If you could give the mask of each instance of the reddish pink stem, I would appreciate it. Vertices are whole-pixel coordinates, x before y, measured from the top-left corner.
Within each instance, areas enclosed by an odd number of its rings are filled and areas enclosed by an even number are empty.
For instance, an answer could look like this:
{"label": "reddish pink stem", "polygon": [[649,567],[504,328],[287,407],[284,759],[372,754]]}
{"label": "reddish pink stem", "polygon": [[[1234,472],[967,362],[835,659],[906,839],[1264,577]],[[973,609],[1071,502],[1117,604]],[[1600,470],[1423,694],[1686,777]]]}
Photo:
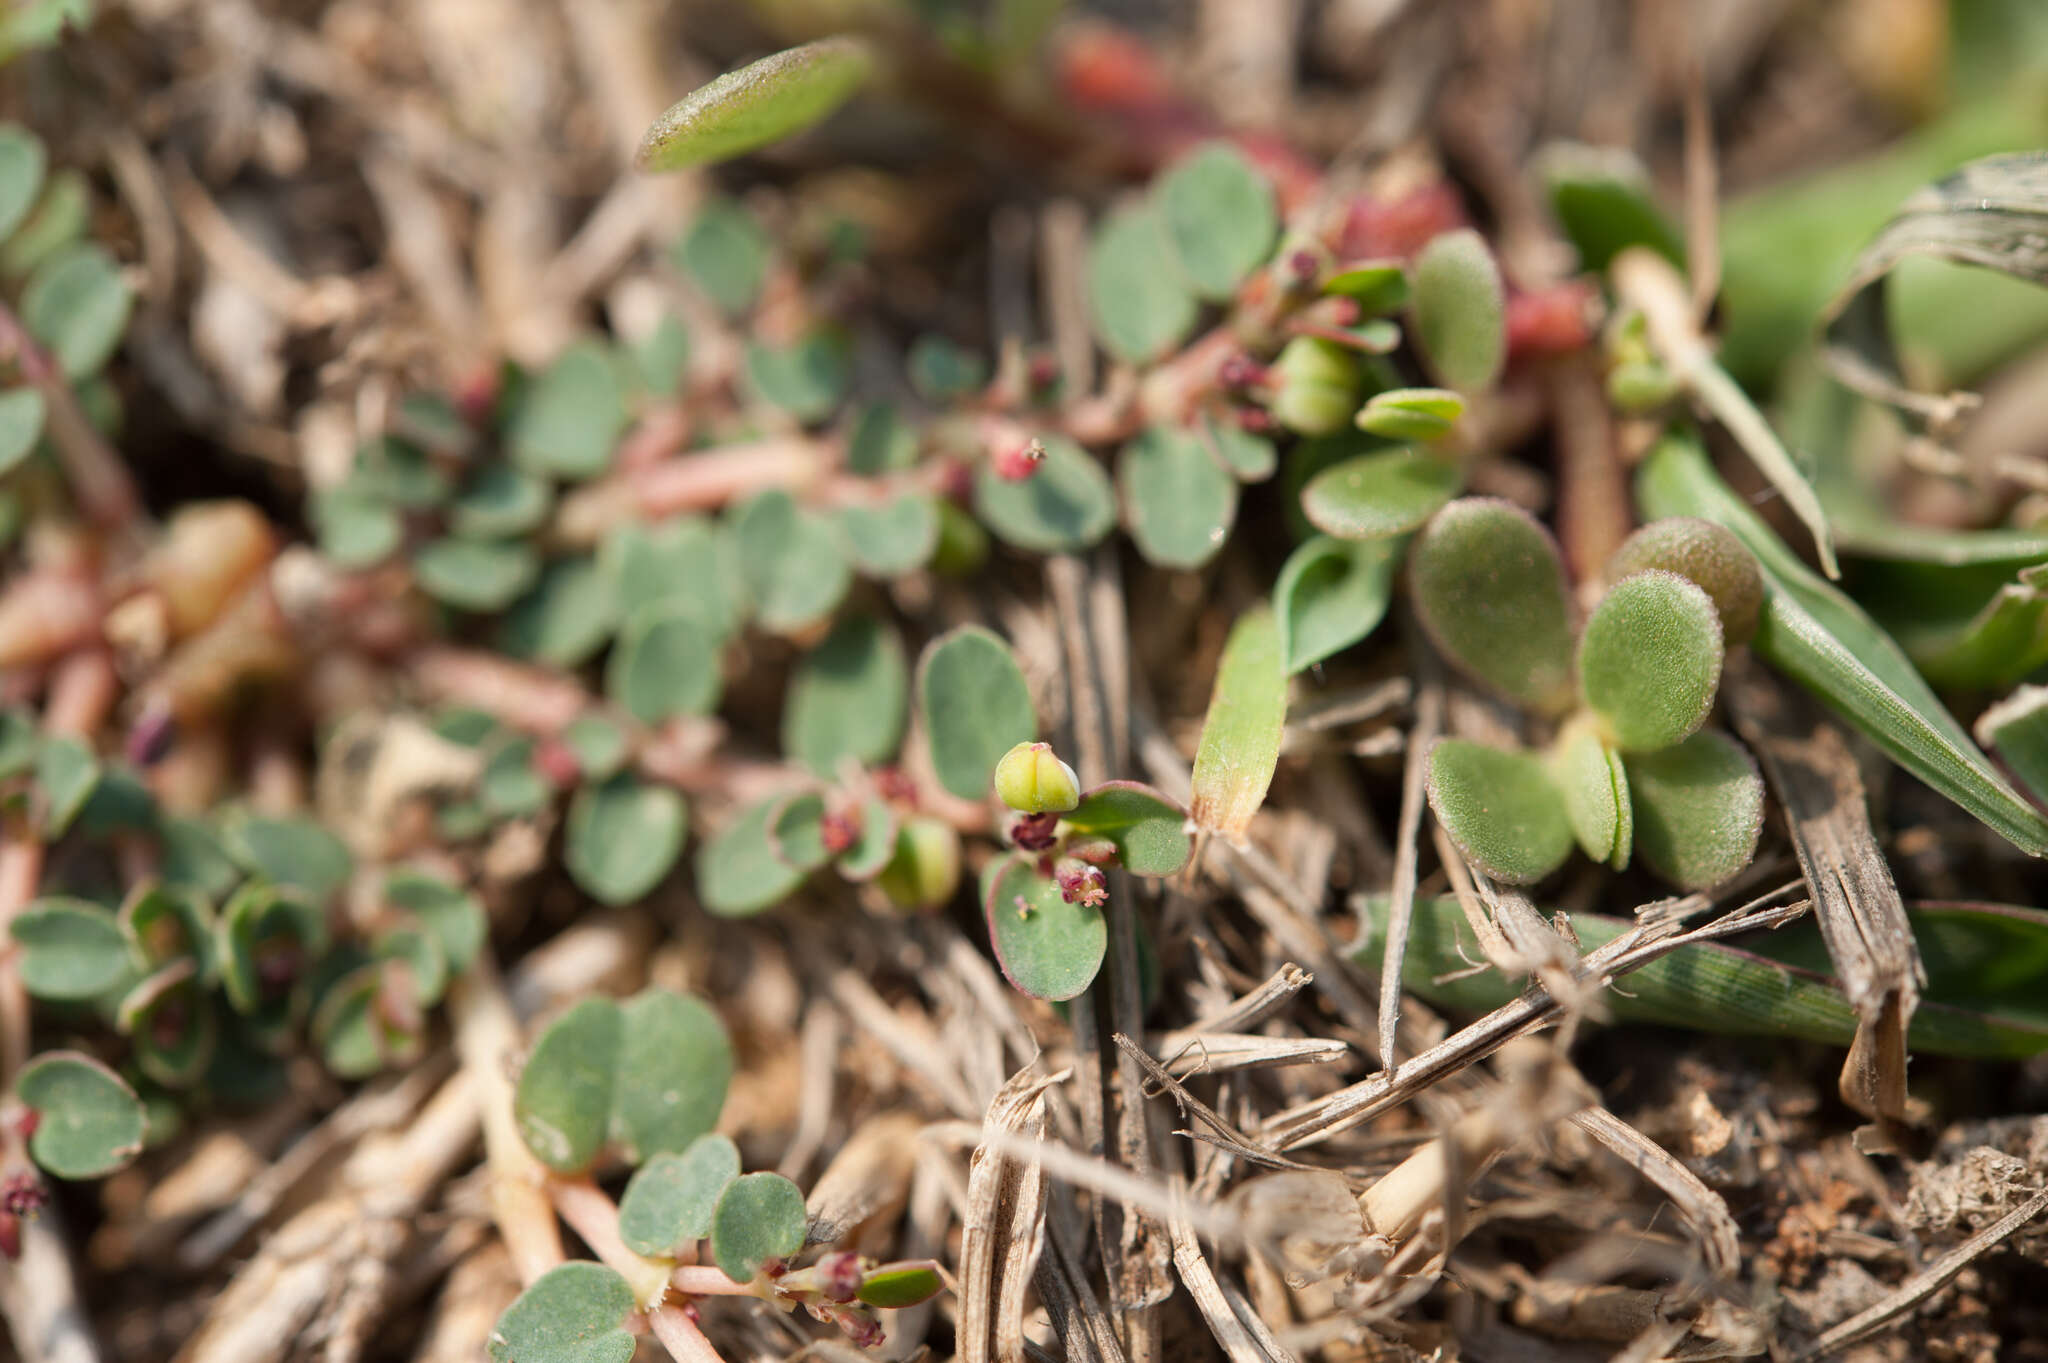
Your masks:
{"label": "reddish pink stem", "polygon": [[654,1336],[678,1363],[724,1363],[716,1349],[683,1309],[673,1305],[662,1305],[648,1314],[648,1322]]}
{"label": "reddish pink stem", "polygon": [[37,343],[11,309],[0,302],[0,356],[12,358],[23,378],[42,392],[48,430],[78,505],[90,522],[104,531],[127,531],[143,516],[140,499],[126,466],[81,410],[69,384],[51,356]]}
{"label": "reddish pink stem", "polygon": [[678,1291],[691,1296],[737,1295],[762,1296],[752,1283],[739,1283],[732,1280],[720,1269],[714,1266],[686,1266],[677,1267],[670,1279],[671,1285]]}
{"label": "reddish pink stem", "polygon": [[516,729],[543,736],[555,735],[595,703],[592,697],[573,679],[544,669],[508,661],[495,655],[445,646],[428,646],[411,655],[412,673],[423,690],[436,700],[483,710]]}
{"label": "reddish pink stem", "polygon": [[18,969],[18,951],[8,930],[15,917],[33,900],[41,874],[44,848],[24,829],[15,828],[0,835],[0,1088],[6,1088],[27,1060],[30,1052],[30,1003]]}

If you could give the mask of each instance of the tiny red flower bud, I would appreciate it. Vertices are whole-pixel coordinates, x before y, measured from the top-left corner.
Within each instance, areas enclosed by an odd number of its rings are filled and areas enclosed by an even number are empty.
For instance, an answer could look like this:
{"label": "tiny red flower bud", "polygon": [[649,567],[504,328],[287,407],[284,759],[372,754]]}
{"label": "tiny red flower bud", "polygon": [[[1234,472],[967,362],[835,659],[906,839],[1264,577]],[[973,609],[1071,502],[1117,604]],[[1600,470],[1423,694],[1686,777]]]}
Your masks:
{"label": "tiny red flower bud", "polygon": [[31,1171],[19,1170],[0,1180],[0,1212],[16,1218],[32,1218],[46,1206],[50,1195],[39,1177]]}
{"label": "tiny red flower bud", "polygon": [[1218,382],[1228,389],[1241,389],[1263,381],[1267,375],[1265,369],[1244,352],[1236,352],[1224,359],[1218,368]]}
{"label": "tiny red flower bud", "polygon": [[580,762],[572,748],[558,739],[546,739],[535,746],[533,753],[534,764],[544,779],[557,788],[562,789],[574,786],[582,779],[583,774]]}
{"label": "tiny red flower bud", "polygon": [[996,449],[992,456],[992,465],[998,477],[1011,482],[1025,481],[1035,475],[1047,454],[1042,442],[1034,438],[1021,445],[1005,445]]}
{"label": "tiny red flower bud", "polygon": [[24,1141],[31,1139],[40,1125],[40,1112],[25,1108],[15,1122],[15,1128],[20,1138]]}
{"label": "tiny red flower bud", "polygon": [[858,1254],[848,1251],[835,1251],[820,1258],[814,1268],[822,1295],[833,1302],[844,1303],[855,1300],[864,1275]]}
{"label": "tiny red flower bud", "polygon": [[1052,354],[1041,352],[1031,356],[1028,366],[1028,382],[1033,390],[1042,390],[1050,387],[1062,376],[1057,358]]}
{"label": "tiny red flower bud", "polygon": [[898,766],[888,765],[874,769],[872,776],[877,794],[886,801],[914,808],[918,803],[917,789],[914,781]]}
{"label": "tiny red flower bud", "polygon": [[1021,851],[1034,852],[1049,850],[1057,842],[1056,832],[1059,816],[1056,812],[1021,814],[1011,821],[1008,829],[1010,842]]}
{"label": "tiny red flower bud", "polygon": [[1303,248],[1294,251],[1288,256],[1287,267],[1296,279],[1304,283],[1312,282],[1320,272],[1320,262],[1313,251]]}
{"label": "tiny red flower bud", "polygon": [[827,854],[836,857],[851,849],[859,840],[862,830],[857,814],[842,809],[826,812],[820,823],[820,841]]}
{"label": "tiny red flower bud", "polygon": [[1099,908],[1107,899],[1106,877],[1099,868],[1071,859],[1061,861],[1055,871],[1055,880],[1066,903]]}

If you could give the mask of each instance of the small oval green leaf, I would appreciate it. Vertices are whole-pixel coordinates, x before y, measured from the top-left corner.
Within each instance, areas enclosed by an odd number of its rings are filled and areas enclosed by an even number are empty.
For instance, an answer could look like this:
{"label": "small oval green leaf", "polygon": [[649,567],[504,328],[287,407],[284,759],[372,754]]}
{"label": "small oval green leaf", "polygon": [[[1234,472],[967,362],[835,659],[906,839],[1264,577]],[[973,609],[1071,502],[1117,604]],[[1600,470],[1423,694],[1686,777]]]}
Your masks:
{"label": "small oval green leaf", "polygon": [[32,995],[44,999],[81,1001],[100,997],[132,971],[128,942],[115,915],[94,903],[62,897],[40,898],[16,916],[10,926],[12,936],[21,953],[18,969],[23,983]]}
{"label": "small oval green leaf", "polygon": [[554,1171],[573,1175],[591,1167],[608,1138],[625,1018],[619,1004],[608,998],[588,998],[571,1007],[542,1032],[520,1072],[514,1098],[514,1115],[521,1138],[537,1159]]}
{"label": "small oval green leaf", "polygon": [[115,259],[97,243],[85,242],[61,249],[36,268],[20,298],[20,318],[31,334],[48,347],[66,376],[74,381],[92,376],[105,364],[125,334],[132,307],[132,293]]}
{"label": "small oval green leaf", "polygon": [[1571,610],[1562,560],[1548,532],[1523,510],[1497,498],[1467,498],[1444,507],[1415,540],[1410,556],[1411,593],[1419,616],[1440,651],[1461,670],[1522,705],[1543,709],[1561,708],[1571,700],[1572,651]]}
{"label": "small oval green leaf", "polygon": [[918,667],[917,693],[933,767],[943,787],[963,800],[987,799],[995,766],[1014,745],[1034,738],[1037,719],[1026,680],[1006,644],[989,630],[968,625],[942,636],[928,645]]}
{"label": "small oval green leaf", "polygon": [[710,1131],[719,1118],[735,1067],[732,1046],[719,1016],[701,999],[659,989],[647,989],[621,1005],[622,1030],[617,1058],[618,1076],[613,1089],[611,1136],[628,1162],[638,1163],[653,1154],[682,1152]]}
{"label": "small oval green leaf", "polygon": [[1237,481],[1192,435],[1153,427],[1123,447],[1118,460],[1117,476],[1131,536],[1146,559],[1162,567],[1188,569],[1204,564],[1221,549],[1237,510]]}
{"label": "small oval green leaf", "polygon": [[1326,468],[1308,480],[1301,494],[1301,508],[1311,524],[1329,535],[1348,540],[1378,539],[1409,533],[1420,527],[1454,498],[1463,487],[1463,475],[1455,461],[1424,451],[1403,447],[1354,456]]}
{"label": "small oval green leaf", "polygon": [[845,760],[868,766],[892,758],[900,743],[907,710],[909,669],[901,638],[894,628],[870,615],[858,614],[840,618],[824,641],[795,666],[786,698],[781,727],[783,749],[823,779],[836,779]]}
{"label": "small oval green leaf", "polygon": [[63,1179],[94,1179],[115,1172],[142,1150],[145,1122],[143,1106],[130,1086],[104,1065],[80,1053],[60,1050],[40,1054],[20,1071],[15,1084],[16,1095],[39,1119],[28,1148],[39,1166]]}
{"label": "small oval green leaf", "polygon": [[801,131],[827,117],[858,90],[871,73],[874,59],[865,41],[840,35],[784,50],[722,75],[675,103],[655,121],[643,138],[637,157],[641,170],[669,171],[731,159]]}
{"label": "small oval green leaf", "polygon": [[1245,276],[1271,253],[1279,222],[1272,188],[1244,156],[1226,142],[1208,142],[1174,164],[1159,181],[1154,191],[1181,269],[1198,294],[1208,299],[1227,300]]}
{"label": "small oval green leaf", "polygon": [[552,1268],[525,1290],[499,1318],[487,1344],[493,1363],[630,1363],[636,1347],[634,1338],[622,1325],[637,1306],[632,1289],[618,1272],[592,1261],[574,1261]]}
{"label": "small oval green leaf", "polygon": [[1630,755],[1624,758],[1634,818],[1636,851],[1651,870],[1683,890],[1701,890],[1720,884],[1749,863],[1759,838],[1765,790],[1753,759],[1737,741],[1716,731],[1704,730],[1676,746],[1656,752]]}
{"label": "small oval green leaf", "polygon": [[715,1208],[710,1237],[713,1257],[721,1271],[735,1282],[750,1282],[769,1262],[788,1258],[802,1248],[809,1219],[802,1194],[793,1182],[778,1174],[762,1172],[740,1176],[726,1187]]}
{"label": "small oval green leaf", "polygon": [[700,847],[694,862],[698,894],[707,911],[725,918],[754,915],[786,899],[803,883],[804,873],[779,859],[770,836],[770,822],[782,801],[777,796],[753,805]]}
{"label": "small oval green leaf", "polygon": [[1007,857],[990,880],[984,907],[993,948],[1006,977],[1022,992],[1033,997],[1055,1001],[1075,998],[1088,988],[1099,971],[1107,946],[1107,926],[1100,908],[1065,901],[1055,880],[1041,874],[1029,861],[1014,855]]}
{"label": "small oval green leaf", "polygon": [[644,609],[629,620],[607,662],[605,673],[607,695],[641,722],[655,726],[678,716],[710,714],[716,708],[722,687],[720,638],[698,613],[687,607],[663,604]]}
{"label": "small oval green leaf", "polygon": [[1289,676],[1330,658],[1371,634],[1386,616],[1404,543],[1399,537],[1350,541],[1320,535],[1298,546],[1284,564],[1274,589],[1274,610],[1280,626],[1282,653]]}
{"label": "small oval green leaf", "polygon": [[1062,816],[1065,823],[1077,833],[1108,840],[1116,849],[1119,863],[1133,874],[1158,877],[1176,874],[1187,864],[1192,847],[1186,812],[1160,792],[1135,781],[1112,781],[1085,791],[1076,807]]}
{"label": "small oval green leaf", "polygon": [[540,572],[540,558],[530,545],[515,541],[480,541],[448,537],[431,542],[417,550],[412,562],[415,578],[422,590],[445,605],[467,612],[490,613],[506,609],[534,584]]}
{"label": "small oval green leaf", "polygon": [[1072,552],[1098,544],[1115,525],[1116,503],[1110,481],[1099,462],[1071,441],[1058,436],[1044,438],[1045,457],[1030,477],[1016,481],[1003,479],[986,462],[975,472],[974,511],[999,539],[1017,549],[1044,554]]}
{"label": "small oval green leaf", "polygon": [[565,831],[564,864],[577,885],[603,903],[619,906],[642,898],[662,881],[680,853],[688,821],[683,797],[669,787],[646,784],[623,772],[598,785],[581,788],[570,804]]}
{"label": "small oval green leaf", "polygon": [[1506,353],[1504,288],[1491,251],[1476,231],[1460,229],[1433,237],[1414,263],[1412,313],[1415,336],[1431,371],[1442,386],[1467,393],[1485,390],[1498,378]]}
{"label": "small oval green leaf", "polygon": [[1615,585],[1596,607],[1583,630],[1578,657],[1581,690],[1587,705],[1600,718],[1616,745],[1627,751],[1652,751],[1677,743],[1701,727],[1713,705],[1721,674],[1723,643],[1718,614],[1704,590],[1673,572],[1651,570],[1631,575]]}
{"label": "small oval green leaf", "polygon": [[1088,287],[1095,329],[1105,348],[1118,359],[1138,365],[1157,358],[1184,337],[1196,320],[1199,305],[1177,267],[1171,238],[1162,214],[1149,202],[1118,208],[1099,226],[1088,254]]}
{"label": "small oval green leaf", "polygon": [[1566,860],[1575,835],[1558,790],[1540,760],[1531,754],[1498,749],[1465,740],[1444,738],[1431,749],[1428,761],[1427,789],[1430,806],[1447,833],[1470,860],[1490,877],[1511,884],[1530,884],[1542,879]]}
{"label": "small oval green leaf", "polygon": [[594,339],[575,342],[542,371],[520,395],[507,429],[507,448],[517,467],[537,476],[581,481],[606,472],[629,419],[624,383],[610,353]]}
{"label": "small oval green leaf", "polygon": [[741,1154],[729,1138],[715,1133],[699,1137],[684,1152],[661,1152],[641,1166],[628,1183],[619,1205],[620,1238],[635,1252],[649,1256],[666,1256],[709,1235],[717,1200],[741,1172]]}

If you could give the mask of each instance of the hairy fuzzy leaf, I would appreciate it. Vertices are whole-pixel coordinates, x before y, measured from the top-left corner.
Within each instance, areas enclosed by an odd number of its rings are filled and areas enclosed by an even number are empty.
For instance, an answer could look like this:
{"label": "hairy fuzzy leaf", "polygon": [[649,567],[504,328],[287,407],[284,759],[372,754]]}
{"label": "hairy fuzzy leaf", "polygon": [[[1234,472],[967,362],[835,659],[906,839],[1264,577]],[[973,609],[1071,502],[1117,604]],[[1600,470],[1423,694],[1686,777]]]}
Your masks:
{"label": "hairy fuzzy leaf", "polygon": [[622,1327],[626,1318],[637,1306],[631,1287],[619,1273],[592,1261],[572,1261],[551,1269],[523,1291],[499,1319],[487,1344],[494,1363],[629,1363],[635,1351],[635,1338]]}
{"label": "hairy fuzzy leaf", "polygon": [[1235,841],[1243,838],[1269,787],[1277,765],[1287,701],[1287,674],[1278,623],[1272,611],[1261,607],[1237,619],[1225,644],[1200,737],[1192,774],[1191,817],[1196,825]]}
{"label": "hairy fuzzy leaf", "polygon": [[1711,710],[1719,684],[1723,653],[1721,626],[1713,603],[1697,585],[1671,572],[1651,570],[1630,575],[1610,589],[1587,621],[1579,643],[1578,666],[1582,695],[1618,747],[1628,751],[1650,751],[1670,746],[1697,730]]}
{"label": "hairy fuzzy leaf", "polygon": [[719,1197],[741,1173],[741,1156],[731,1140],[720,1134],[701,1135],[683,1152],[658,1152],[637,1171],[627,1185],[619,1205],[620,1238],[637,1253],[650,1256],[670,1256],[710,1234],[713,1214]]}
{"label": "hairy fuzzy leaf", "polygon": [[1409,556],[1411,592],[1419,616],[1439,649],[1461,670],[1524,706],[1556,710],[1569,702],[1572,671],[1571,610],[1562,560],[1549,533],[1524,511],[1502,500],[1470,498],[1448,504],[1416,538]]}
{"label": "hairy fuzzy leaf", "polygon": [[1579,845],[1590,859],[1625,870],[1632,850],[1633,820],[1625,769],[1620,754],[1606,747],[1592,723],[1573,723],[1566,727],[1549,755],[1549,769]]}
{"label": "hairy fuzzy leaf", "polygon": [[1634,817],[1636,850],[1647,867],[1683,890],[1705,889],[1724,881],[1748,863],[1754,852],[1762,823],[1764,788],[1753,759],[1738,742],[1719,732],[1706,729],[1672,748],[1624,757]]}
{"label": "hairy fuzzy leaf", "polygon": [[682,99],[665,111],[647,131],[638,153],[638,166],[647,171],[671,171],[730,159],[795,134],[824,119],[861,88],[874,68],[873,52],[862,39],[842,36],[824,39],[782,51],[720,76]]}
{"label": "hairy fuzzy leaf", "polygon": [[724,1274],[736,1282],[749,1282],[770,1262],[787,1258],[802,1248],[808,1223],[803,1194],[788,1178],[772,1173],[752,1173],[737,1178],[725,1188],[715,1207],[710,1235],[713,1259]]}
{"label": "hairy fuzzy leaf", "polygon": [[1476,231],[1460,229],[1434,237],[1418,256],[1413,269],[1411,310],[1416,339],[1431,371],[1442,386],[1466,393],[1489,388],[1498,376],[1505,357],[1505,302],[1502,281],[1490,250]]}
{"label": "hairy fuzzy leaf", "polygon": [[1714,603],[1726,644],[1731,648],[1747,642],[1754,633],[1765,585],[1754,555],[1728,529],[1713,522],[1692,517],[1669,517],[1654,521],[1631,534],[1616,551],[1606,567],[1606,579],[1613,584],[1635,572],[1657,569],[1675,573],[1700,587]]}
{"label": "hairy fuzzy leaf", "polygon": [[1447,435],[1464,411],[1464,401],[1459,395],[1446,389],[1424,388],[1388,389],[1372,396],[1357,416],[1356,423],[1362,430],[1385,439],[1401,441],[1432,441]]}
{"label": "hairy fuzzy leaf", "polygon": [[1432,810],[1454,842],[1474,864],[1493,878],[1511,884],[1533,884],[1557,868],[1569,854],[1574,835],[1564,801],[1541,760],[1529,753],[1505,751],[1465,740],[1443,739],[1432,748],[1428,760],[1427,795]]}

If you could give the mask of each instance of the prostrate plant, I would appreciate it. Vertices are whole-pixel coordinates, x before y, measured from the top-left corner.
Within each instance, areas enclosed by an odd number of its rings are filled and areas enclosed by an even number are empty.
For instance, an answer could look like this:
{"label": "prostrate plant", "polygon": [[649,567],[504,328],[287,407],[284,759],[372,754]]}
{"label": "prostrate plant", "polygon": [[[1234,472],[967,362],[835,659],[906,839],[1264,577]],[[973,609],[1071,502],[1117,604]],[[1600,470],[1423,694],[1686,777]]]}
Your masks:
{"label": "prostrate plant", "polygon": [[[913,1306],[942,1290],[939,1266],[927,1260],[879,1264],[844,1250],[829,1250],[800,1268],[790,1262],[806,1248],[809,1219],[802,1192],[781,1174],[741,1172],[741,1155],[731,1140],[714,1131],[735,1065],[730,1042],[714,1011],[698,999],[650,989],[628,1000],[588,999],[563,1012],[537,1036],[517,1081],[513,1113],[522,1142],[548,1171],[547,1190],[554,1207],[601,1259],[558,1264],[531,1283],[500,1319],[489,1349],[500,1363],[583,1363],[630,1359],[636,1347],[627,1322],[644,1321],[676,1358],[695,1363],[716,1355],[695,1324],[692,1298],[743,1295],[807,1311],[865,1347],[882,1339],[875,1310]],[[616,1162],[635,1168],[616,1206],[591,1178]],[[699,1248],[708,1242],[711,1265],[698,1264]]]}

